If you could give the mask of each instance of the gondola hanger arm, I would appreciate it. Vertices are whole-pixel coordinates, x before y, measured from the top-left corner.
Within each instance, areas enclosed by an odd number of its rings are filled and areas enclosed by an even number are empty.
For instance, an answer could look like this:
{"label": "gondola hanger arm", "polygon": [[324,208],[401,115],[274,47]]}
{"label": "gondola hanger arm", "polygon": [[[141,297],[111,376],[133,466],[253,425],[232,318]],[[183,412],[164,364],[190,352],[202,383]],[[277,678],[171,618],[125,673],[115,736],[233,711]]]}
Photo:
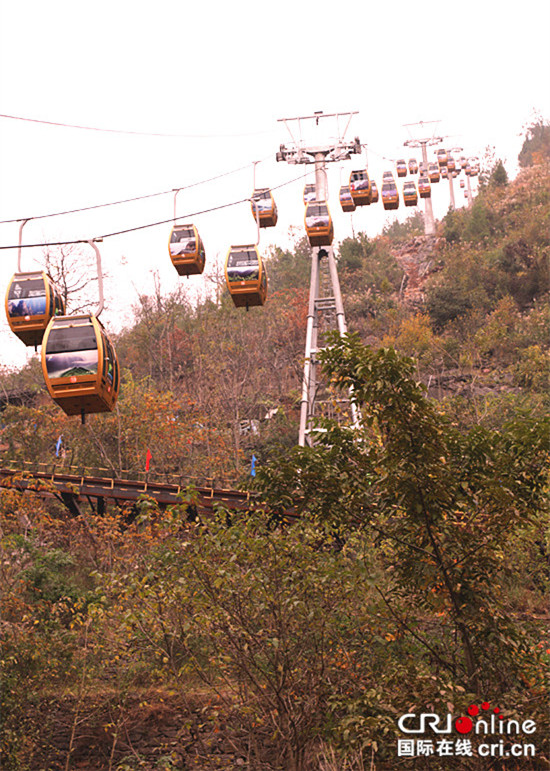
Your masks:
{"label": "gondola hanger arm", "polygon": [[260,161],[254,161],[253,164],[253,189],[255,192],[256,188],[256,167],[259,162],[260,164]]}
{"label": "gondola hanger arm", "polygon": [[257,227],[257,239],[254,245],[258,248],[260,241],[260,225],[259,206],[253,197],[249,199],[251,203],[253,211],[255,212],[255,215]]}
{"label": "gondola hanger arm", "polygon": [[99,302],[95,313],[95,317],[98,318],[102,311],[104,306],[103,279],[101,260],[101,255],[99,249],[96,244],[96,242],[101,242],[103,238],[97,238],[87,242],[94,250],[96,254],[98,281]]}
{"label": "gondola hanger arm", "polygon": [[28,218],[21,221],[21,224],[19,230],[19,236],[18,255],[17,268],[19,273],[22,273],[21,265],[22,239],[22,234],[24,226],[28,223],[31,218]]}
{"label": "gondola hanger arm", "polygon": [[253,161],[253,196],[250,200],[255,215],[257,226],[257,238],[255,246],[259,246],[260,240],[260,225],[259,210],[259,206],[254,197],[254,193],[256,190],[256,167],[259,161]]}
{"label": "gondola hanger arm", "polygon": [[174,194],[174,225],[175,225],[177,217],[176,216],[176,205],[178,192],[179,194],[183,188],[178,188],[173,190]]}

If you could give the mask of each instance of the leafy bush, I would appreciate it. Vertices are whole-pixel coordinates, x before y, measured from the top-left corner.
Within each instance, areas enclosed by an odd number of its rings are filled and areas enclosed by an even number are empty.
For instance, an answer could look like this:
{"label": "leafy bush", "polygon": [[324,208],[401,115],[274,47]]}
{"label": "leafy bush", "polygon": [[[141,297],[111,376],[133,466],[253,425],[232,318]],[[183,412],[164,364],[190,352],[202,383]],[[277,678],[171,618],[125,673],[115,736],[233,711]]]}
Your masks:
{"label": "leafy bush", "polygon": [[437,286],[429,291],[427,298],[427,306],[428,312],[436,330],[442,331],[449,322],[461,317],[467,315],[472,308],[472,300],[469,292],[459,287],[445,286]]}

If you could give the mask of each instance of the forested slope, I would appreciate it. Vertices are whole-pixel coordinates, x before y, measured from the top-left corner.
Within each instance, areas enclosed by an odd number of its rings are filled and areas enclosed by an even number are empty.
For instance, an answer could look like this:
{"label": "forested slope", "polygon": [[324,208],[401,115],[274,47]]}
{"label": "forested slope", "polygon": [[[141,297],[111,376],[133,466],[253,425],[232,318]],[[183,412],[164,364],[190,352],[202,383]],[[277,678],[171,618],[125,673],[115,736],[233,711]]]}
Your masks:
{"label": "forested slope", "polygon": [[[543,675],[550,656],[548,633],[548,289],[550,169],[539,156],[512,181],[490,174],[471,208],[447,214],[427,255],[418,215],[375,238],[362,234],[339,245],[340,272],[350,336],[333,340],[323,356],[325,374],[337,387],[352,388],[364,418],[360,432],[326,422],[324,439],[317,448],[295,448],[306,317],[309,250],[303,239],[290,251],[275,249],[269,259],[270,297],[264,309],[236,310],[227,296],[193,306],[183,291],[141,298],[133,323],[116,341],[124,381],[115,413],[90,417],[85,427],[48,401],[35,363],[21,372],[3,374],[2,459],[16,463],[33,460],[105,467],[116,473],[142,471],[149,448],[152,475],[210,476],[255,488],[264,505],[241,516],[224,511],[208,522],[187,522],[192,486],[177,505],[162,513],[145,497],[131,515],[114,507],[73,517],[58,503],[8,489],[0,491],[2,609],[2,767],[9,770],[242,768],[287,771],[361,769],[536,769],[549,767],[547,692]],[[428,729],[412,738],[398,727],[402,715],[428,713],[463,721],[490,709],[505,720],[533,721],[534,731],[479,736],[463,722],[443,739]],[[414,298],[407,297],[403,253],[427,266]],[[488,758],[480,748],[483,738],[498,748]],[[513,741],[529,748],[517,759],[511,750]],[[256,478],[249,476],[252,453],[258,458]]]}
{"label": "forested slope", "polygon": [[[253,453],[263,461],[296,442],[309,278],[309,249],[304,238],[290,251],[275,249],[269,258],[270,296],[266,307],[245,312],[235,308],[223,290],[218,303],[208,301],[193,307],[186,296],[184,283],[170,294],[139,298],[134,324],[119,336],[116,345],[123,373],[122,390],[115,415],[89,418],[89,428],[83,430],[44,397],[37,408],[8,407],[4,412],[3,456],[12,459],[31,457],[50,460],[58,437],[64,435],[64,457],[73,463],[133,470],[141,469],[149,445],[154,448],[152,468],[156,472],[241,478]],[[493,399],[513,397],[536,408],[545,391],[544,366],[547,357],[549,182],[548,165],[526,167],[510,184],[487,183],[471,208],[450,212],[438,226],[438,237],[430,247],[428,266],[423,269],[421,302],[408,303],[402,255],[415,241],[421,241],[421,218],[417,215],[402,225],[389,226],[381,236],[372,239],[363,233],[340,244],[340,275],[349,330],[358,332],[362,340],[372,346],[389,345],[417,360],[417,374],[436,398],[458,394],[468,400],[467,411],[500,411]],[[13,394],[27,387],[43,391],[42,376],[35,362],[24,372],[4,378],[4,388]]]}

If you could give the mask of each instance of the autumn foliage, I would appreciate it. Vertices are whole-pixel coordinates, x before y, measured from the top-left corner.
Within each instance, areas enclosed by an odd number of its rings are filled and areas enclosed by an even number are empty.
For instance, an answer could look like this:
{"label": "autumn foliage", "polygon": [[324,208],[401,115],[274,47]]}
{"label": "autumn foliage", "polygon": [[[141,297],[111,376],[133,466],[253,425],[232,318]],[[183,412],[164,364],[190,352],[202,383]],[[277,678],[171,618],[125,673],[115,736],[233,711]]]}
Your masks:
{"label": "autumn foliage", "polygon": [[[535,720],[536,758],[484,760],[472,755],[454,759],[454,769],[547,768],[550,762],[544,671],[550,660],[548,633],[548,241],[550,172],[542,151],[545,135],[533,130],[527,139],[524,168],[514,181],[487,180],[470,210],[450,211],[440,224],[417,304],[404,303],[404,265],[396,257],[419,234],[420,218],[388,226],[379,239],[360,234],[340,245],[340,273],[350,335],[332,340],[321,356],[325,378],[334,388],[351,389],[363,419],[360,431],[325,420],[316,448],[296,448],[307,309],[308,247],[302,239],[290,250],[275,249],[267,260],[272,292],[264,309],[237,310],[225,294],[193,304],[183,288],[139,298],[132,324],[115,341],[123,372],[120,396],[114,413],[89,417],[85,425],[65,416],[45,395],[36,362],[0,378],[5,399],[1,419],[2,464],[28,470],[34,464],[92,470],[105,476],[177,480],[183,490],[177,505],[161,509],[146,495],[133,507],[108,503],[102,512],[83,501],[75,517],[46,483],[40,494],[0,488],[1,669],[2,685],[1,762],[6,771],[246,768],[261,771],[331,771],[405,768],[448,769],[445,757],[397,758],[398,718],[406,713],[464,714],[470,704],[497,703],[506,719]],[[190,518],[198,483],[251,489],[253,504],[243,513],[219,508],[210,518]],[[257,458],[257,476],[251,477],[251,455]]]}

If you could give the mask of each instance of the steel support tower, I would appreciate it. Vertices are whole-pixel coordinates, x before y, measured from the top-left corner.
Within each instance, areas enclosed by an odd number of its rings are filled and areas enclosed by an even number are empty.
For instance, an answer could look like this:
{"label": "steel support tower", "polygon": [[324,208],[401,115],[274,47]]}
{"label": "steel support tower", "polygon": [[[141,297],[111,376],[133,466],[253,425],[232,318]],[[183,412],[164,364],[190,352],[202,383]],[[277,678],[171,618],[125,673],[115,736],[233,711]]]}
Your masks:
{"label": "steel support tower", "polygon": [[[320,417],[338,417],[349,410],[352,425],[359,425],[357,407],[348,399],[337,401],[327,390],[320,377],[318,355],[324,344],[323,336],[327,331],[336,330],[343,336],[347,329],[335,258],[332,246],[312,247],[312,257],[300,415],[299,446],[313,446],[315,442],[314,419]],[[293,143],[288,147],[282,144],[276,156],[277,161],[285,161],[291,164],[314,164],[316,201],[328,201],[326,163],[348,160],[352,154],[361,153],[362,148],[358,137],[351,143],[345,142],[344,137],[354,113],[340,113],[326,114],[318,112],[313,115],[296,118],[286,118],[278,120],[286,125]],[[301,137],[302,122],[314,120],[317,127],[321,118],[330,118],[336,121],[338,135],[335,140],[317,145],[307,146]],[[345,128],[340,132],[340,120],[345,120]],[[298,132],[297,138],[292,129]]]}
{"label": "steel support tower", "polygon": [[[422,157],[426,175],[428,166],[427,147],[441,143],[443,141],[443,137],[430,136],[430,137],[406,140],[403,145],[410,147],[420,147],[422,152]],[[425,235],[431,236],[435,235],[435,223],[431,198],[425,198],[425,214],[424,223]],[[427,124],[424,122],[413,124],[404,124],[407,128],[414,126],[421,126],[422,128]],[[432,121],[428,123],[438,123],[441,121]]]}
{"label": "steel support tower", "polygon": [[[451,173],[448,178],[449,183],[450,199],[450,208],[453,212],[456,208],[453,182],[455,174]],[[455,159],[456,164],[456,154],[463,151],[463,148],[460,146],[454,146],[450,148],[448,152],[452,154]]]}

